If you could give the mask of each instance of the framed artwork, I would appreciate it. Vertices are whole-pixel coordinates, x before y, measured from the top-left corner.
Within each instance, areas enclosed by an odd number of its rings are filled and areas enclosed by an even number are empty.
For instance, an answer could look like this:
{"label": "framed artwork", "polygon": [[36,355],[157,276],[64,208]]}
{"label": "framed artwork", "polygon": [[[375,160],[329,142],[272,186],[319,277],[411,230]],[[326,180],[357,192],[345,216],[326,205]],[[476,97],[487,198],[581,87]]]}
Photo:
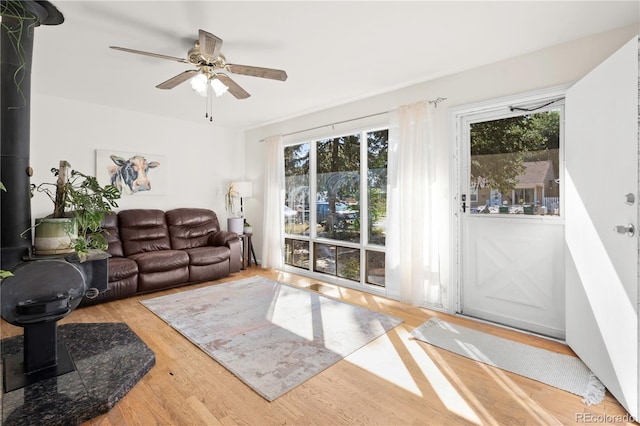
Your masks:
{"label": "framed artwork", "polygon": [[116,186],[122,195],[165,195],[167,191],[167,161],[165,156],[154,154],[116,151],[112,150],[96,150],[96,176],[100,185],[112,184]]}

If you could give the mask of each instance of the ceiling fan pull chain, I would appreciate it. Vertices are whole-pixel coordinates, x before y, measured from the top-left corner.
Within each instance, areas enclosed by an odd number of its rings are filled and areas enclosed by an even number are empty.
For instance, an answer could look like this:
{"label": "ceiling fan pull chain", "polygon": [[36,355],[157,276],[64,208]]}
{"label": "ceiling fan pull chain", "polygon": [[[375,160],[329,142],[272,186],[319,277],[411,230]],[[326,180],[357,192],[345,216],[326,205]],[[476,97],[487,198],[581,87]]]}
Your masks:
{"label": "ceiling fan pull chain", "polygon": [[206,110],[205,115],[205,119],[209,118],[210,104],[210,89],[208,83],[207,86],[207,95],[205,99],[205,108]]}
{"label": "ceiling fan pull chain", "polygon": [[213,120],[212,114],[213,104],[213,88],[210,83],[210,79],[209,82],[208,86],[209,90],[209,121],[212,122]]}

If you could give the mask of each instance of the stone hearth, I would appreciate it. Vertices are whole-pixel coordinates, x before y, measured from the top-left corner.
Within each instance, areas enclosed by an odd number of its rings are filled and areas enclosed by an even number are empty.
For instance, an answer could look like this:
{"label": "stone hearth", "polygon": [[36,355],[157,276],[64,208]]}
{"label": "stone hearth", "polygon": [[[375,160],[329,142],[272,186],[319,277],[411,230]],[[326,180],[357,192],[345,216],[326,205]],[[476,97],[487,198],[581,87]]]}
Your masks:
{"label": "stone hearth", "polygon": [[[2,425],[70,425],[79,424],[109,411],[155,364],[155,355],[147,345],[124,323],[72,323],[58,326],[58,341],[65,345],[75,366],[75,371],[35,383],[1,395],[2,417]],[[23,352],[23,335],[4,339],[0,342],[3,357]]]}

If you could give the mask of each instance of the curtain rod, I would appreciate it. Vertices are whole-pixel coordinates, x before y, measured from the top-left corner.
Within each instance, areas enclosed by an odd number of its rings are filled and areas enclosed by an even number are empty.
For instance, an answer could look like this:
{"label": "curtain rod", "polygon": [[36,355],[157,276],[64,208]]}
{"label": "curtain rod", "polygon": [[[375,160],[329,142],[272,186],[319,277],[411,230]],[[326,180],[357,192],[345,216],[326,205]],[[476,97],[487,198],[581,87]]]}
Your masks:
{"label": "curtain rod", "polygon": [[[305,129],[282,134],[282,137],[284,137],[306,132],[319,129],[326,127],[333,126],[363,119],[383,115],[388,113],[390,111],[385,111],[358,117],[340,121]],[[444,101],[448,98],[439,97],[434,100],[429,100],[428,103],[433,104],[436,108],[439,103]],[[261,143],[265,141],[265,139],[260,139],[259,142]]]}

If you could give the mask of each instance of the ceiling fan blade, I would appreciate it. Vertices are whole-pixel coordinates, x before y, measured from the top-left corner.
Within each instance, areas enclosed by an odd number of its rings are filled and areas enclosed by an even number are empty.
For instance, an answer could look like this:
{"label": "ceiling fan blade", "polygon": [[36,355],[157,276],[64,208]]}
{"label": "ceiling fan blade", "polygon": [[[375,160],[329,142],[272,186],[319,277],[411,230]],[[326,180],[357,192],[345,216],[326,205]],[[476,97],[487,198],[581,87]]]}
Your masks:
{"label": "ceiling fan blade", "polygon": [[229,71],[233,73],[251,76],[271,79],[283,81],[287,80],[287,73],[283,70],[268,68],[252,66],[233,64],[227,64],[225,68]]}
{"label": "ceiling fan blade", "polygon": [[228,91],[237,99],[247,99],[251,95],[247,92],[227,75],[222,73],[217,73],[214,78],[218,79],[228,87]]}
{"label": "ceiling fan blade", "polygon": [[132,49],[122,47],[114,46],[109,46],[111,49],[123,51],[125,52],[138,54],[157,58],[170,60],[188,64],[189,62],[188,60],[181,58],[174,57],[160,54],[153,53]]}
{"label": "ceiling fan blade", "polygon": [[188,70],[169,79],[164,82],[157,85],[156,88],[163,89],[171,89],[184,82],[188,80],[200,71],[196,70]]}
{"label": "ceiling fan blade", "polygon": [[223,40],[216,36],[212,34],[200,29],[199,32],[199,40],[200,54],[207,60],[211,62],[215,61],[218,58],[223,41]]}

